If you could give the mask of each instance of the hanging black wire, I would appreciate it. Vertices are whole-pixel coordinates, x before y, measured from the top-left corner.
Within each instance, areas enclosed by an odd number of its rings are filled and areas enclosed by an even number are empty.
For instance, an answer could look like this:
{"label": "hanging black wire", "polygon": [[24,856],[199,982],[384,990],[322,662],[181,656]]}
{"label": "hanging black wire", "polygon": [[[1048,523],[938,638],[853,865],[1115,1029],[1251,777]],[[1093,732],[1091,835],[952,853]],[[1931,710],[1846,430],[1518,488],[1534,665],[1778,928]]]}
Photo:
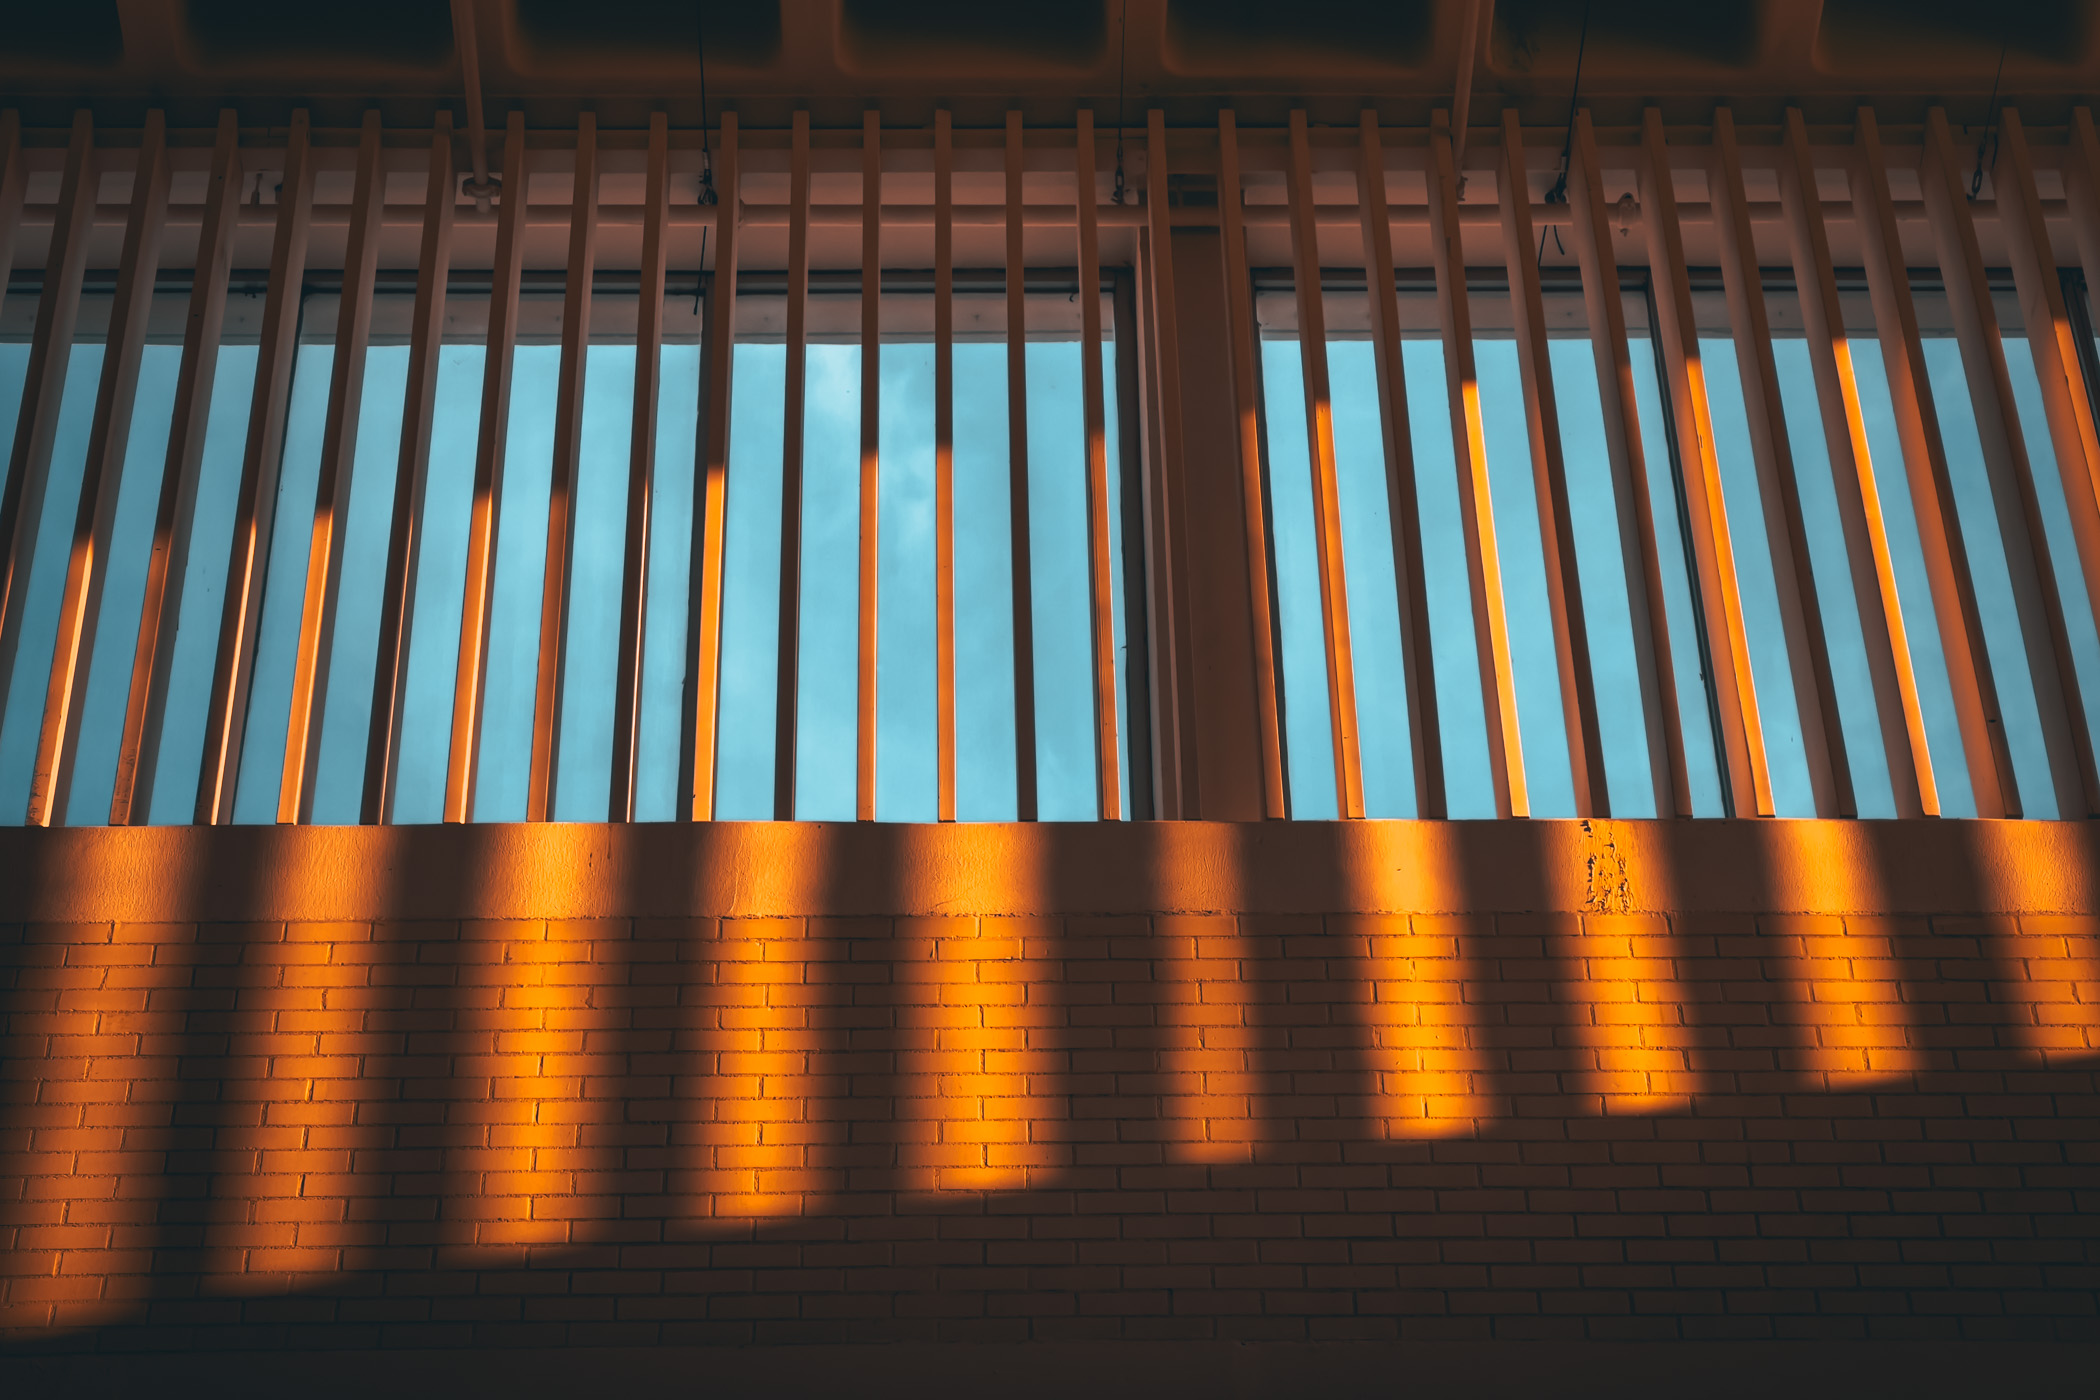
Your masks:
{"label": "hanging black wire", "polygon": [[1985,150],[1990,147],[1989,164],[1994,169],[1997,156],[1996,131],[1997,99],[2009,42],[2008,38],[2001,43],[2001,53],[1987,108],[1984,132],[1977,149],[1977,161],[1969,192],[1969,198],[1973,203],[1980,194],[1985,172]]}
{"label": "hanging black wire", "polygon": [[1128,0],[1121,0],[1119,15],[1119,53],[1118,72],[1117,125],[1112,202],[1119,206],[1125,204],[1126,184],[1124,161],[1124,138],[1127,59],[1127,14]]}
{"label": "hanging black wire", "polygon": [[[1578,108],[1581,78],[1586,48],[1587,29],[1590,17],[1590,4],[1586,0],[1579,33],[1577,58],[1570,98],[1563,149],[1561,154],[1556,182],[1544,195],[1546,205],[1568,203],[1567,188],[1571,172],[1573,122]],[[1547,228],[1542,226],[1536,263],[1542,267]],[[1557,248],[1564,257],[1567,250],[1560,240],[1558,228],[1555,224],[1551,229]],[[1525,192],[1517,190],[1516,195],[1521,196]]]}

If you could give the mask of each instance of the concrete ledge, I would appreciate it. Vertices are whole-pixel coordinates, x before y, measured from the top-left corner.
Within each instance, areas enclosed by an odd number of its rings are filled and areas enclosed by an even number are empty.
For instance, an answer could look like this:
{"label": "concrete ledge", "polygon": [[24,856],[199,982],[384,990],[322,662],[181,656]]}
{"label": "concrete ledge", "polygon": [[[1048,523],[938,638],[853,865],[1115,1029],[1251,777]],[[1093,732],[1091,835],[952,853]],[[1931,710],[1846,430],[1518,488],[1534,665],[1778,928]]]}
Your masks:
{"label": "concrete ledge", "polygon": [[889,916],[1240,912],[1574,912],[1982,914],[2100,912],[2100,824],[2067,822],[1613,821],[863,825],[821,823],[579,824],[376,827],[0,829],[0,921],[75,922],[860,915]]}

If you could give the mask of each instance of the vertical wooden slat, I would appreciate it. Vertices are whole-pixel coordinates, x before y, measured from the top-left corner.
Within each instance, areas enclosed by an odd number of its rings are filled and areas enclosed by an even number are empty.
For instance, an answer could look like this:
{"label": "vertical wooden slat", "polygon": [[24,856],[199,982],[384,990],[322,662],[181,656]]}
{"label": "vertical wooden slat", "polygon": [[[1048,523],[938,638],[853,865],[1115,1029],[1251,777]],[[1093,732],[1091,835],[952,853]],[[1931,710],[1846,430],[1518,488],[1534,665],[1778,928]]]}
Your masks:
{"label": "vertical wooden slat", "polygon": [[[1144,361],[1147,336],[1138,284],[1138,268],[1127,267],[1110,270],[1110,342],[1130,350],[1115,357],[1113,380],[1106,388],[1118,406],[1114,465],[1122,520],[1146,521],[1147,507]],[[1129,602],[1154,597],[1147,567],[1148,549],[1125,547],[1120,553],[1123,637],[1119,671],[1121,715],[1147,716],[1153,713],[1149,609]],[[1129,775],[1123,803],[1130,820],[1152,820],[1158,815],[1151,724],[1127,723],[1123,732],[1124,756],[1118,771]]]}
{"label": "vertical wooden slat", "polygon": [[[1239,457],[1239,481],[1249,595],[1250,648],[1261,754],[1263,812],[1266,819],[1284,819],[1289,812],[1276,658],[1275,622],[1257,356],[1259,352],[1243,213],[1243,199],[1235,112],[1227,107],[1219,112],[1219,200],[1224,277],[1224,298],[1230,344]],[[1414,692],[1413,672],[1409,672],[1410,701]]]}
{"label": "vertical wooden slat", "polygon": [[1928,114],[1920,181],[1945,283],[1948,303],[1974,408],[1975,420],[2020,623],[2058,813],[2068,817],[2100,811],[2100,787],[2077,681],[2064,605],[2060,596],[2026,442],[1966,192],[1966,176],[1954,151],[1944,111],[1935,107]]}
{"label": "vertical wooden slat", "polygon": [[1683,731],[1666,620],[1664,578],[1638,414],[1637,396],[1617,262],[1590,113],[1584,108],[1574,115],[1569,193],[1573,233],[1598,381],[1607,452],[1610,462],[1620,552],[1656,815],[1663,817],[1693,815]]}
{"label": "vertical wooden slat", "polygon": [[1332,758],[1339,817],[1350,819],[1364,816],[1363,794],[1337,467],[1334,442],[1316,216],[1313,200],[1308,130],[1304,110],[1294,108],[1289,117],[1289,201],[1299,341],[1321,599]]}
{"label": "vertical wooden slat", "polygon": [[[1152,473],[1149,520],[1122,520],[1124,549],[1138,548],[1140,537],[1149,540],[1153,665],[1154,757],[1160,780],[1154,792],[1160,818],[1193,820],[1201,815],[1200,766],[1197,749],[1192,624],[1189,601],[1191,582],[1186,539],[1186,471],[1170,193],[1170,161],[1163,110],[1148,112],[1146,191],[1146,237],[1151,253],[1145,284],[1149,292],[1158,458]],[[1137,345],[1116,345],[1118,362],[1139,352]],[[1147,717],[1131,711],[1125,718],[1133,728],[1146,722]]]}
{"label": "vertical wooden slat", "polygon": [[714,819],[727,473],[735,325],[740,187],[736,113],[728,111],[721,116],[713,168],[718,196],[715,225],[715,264],[710,278],[704,366],[703,409],[696,463],[690,605],[686,734],[682,736],[684,788],[682,810],[693,821]]}
{"label": "vertical wooden slat", "polygon": [[451,113],[437,113],[429,158],[400,443],[391,509],[361,804],[361,823],[374,824],[393,820],[400,761],[399,747],[408,692],[406,683],[423,544],[437,380],[446,309],[450,246],[456,197]]}
{"label": "vertical wooden slat", "polygon": [[193,276],[165,461],[157,500],[152,551],[149,557],[109,819],[114,827],[148,820],[159,778],[159,758],[180,616],[189,582],[191,547],[203,457],[225,311],[241,180],[238,118],[231,108],[220,112]]}
{"label": "vertical wooden slat", "polygon": [[1086,463],[1092,665],[1099,816],[1113,821],[1121,817],[1114,651],[1113,594],[1108,509],[1110,485],[1107,472],[1103,370],[1101,347],[1100,276],[1094,125],[1091,109],[1078,111],[1075,138],[1075,190],[1078,236],[1078,298],[1081,309],[1082,415]]}
{"label": "vertical wooden slat", "polygon": [[575,530],[597,220],[597,137],[594,114],[579,115],[572,193],[567,275],[553,440],[551,483],[544,568],[531,767],[527,795],[527,821],[552,820],[557,793],[565,689],[570,591],[573,581],[571,546]]}
{"label": "vertical wooden slat", "polygon": [[1725,768],[1728,815],[1770,816],[1774,812],[1761,716],[1751,678],[1746,629],[1707,397],[1699,334],[1694,315],[1666,143],[1658,109],[1644,111],[1641,198],[1658,324],[1655,328],[1663,353],[1685,494],[1705,630]]}
{"label": "vertical wooden slat", "polygon": [[1784,639],[1816,815],[1825,817],[1858,815],[1790,445],[1731,111],[1723,106],[1713,116],[1718,170],[1710,185],[1739,374]]}
{"label": "vertical wooden slat", "polygon": [[876,796],[880,556],[881,224],[881,113],[871,109],[864,114],[863,139],[861,299],[858,643],[856,701],[856,818],[861,821],[874,820]]}
{"label": "vertical wooden slat", "polygon": [[1491,777],[1497,816],[1529,816],[1528,793],[1480,403],[1448,115],[1438,111],[1430,131],[1429,222],[1446,360],[1449,406],[1458,477],[1457,490],[1462,519]]}
{"label": "vertical wooden slat", "polygon": [[790,184],[788,272],[785,341],[783,448],[774,814],[776,820],[792,820],[795,814],[799,686],[801,563],[806,412],[810,173],[808,112],[796,112],[793,121]]}
{"label": "vertical wooden slat", "polygon": [[[1420,506],[1414,469],[1411,427],[1407,403],[1384,156],[1377,112],[1367,108],[1361,114],[1359,136],[1359,202],[1361,235],[1365,253],[1369,314],[1378,392],[1400,629],[1401,653],[1417,817],[1430,819],[1446,816],[1447,801],[1425,571]],[[1252,408],[1243,410],[1242,435],[1253,428]]]}
{"label": "vertical wooden slat", "polygon": [[956,820],[955,637],[954,559],[953,334],[952,138],[950,113],[937,110],[934,123],[935,399],[934,450],[935,454],[937,816],[940,821]]}
{"label": "vertical wooden slat", "polygon": [[1897,816],[1939,815],[1939,805],[1924,718],[1851,351],[1832,264],[1814,165],[1801,110],[1789,107],[1779,174],[1806,342],[1817,391],[1827,458],[1841,525]]}
{"label": "vertical wooden slat", "polygon": [[[2079,337],[2064,300],[2062,278],[2047,227],[2019,112],[2008,106],[2001,115],[2002,155],[1997,174],[1997,199],[2053,455],[2088,600],[2100,601],[2100,430],[2096,430],[2093,401],[2084,382]],[[2083,697],[2070,704],[2079,752],[2086,815],[2100,815],[2100,779],[2096,779]],[[2065,664],[2066,692],[2076,692],[2075,670]],[[2077,808],[2063,808],[2063,816],[2075,815]]]}
{"label": "vertical wooden slat", "polygon": [[513,111],[507,121],[494,266],[492,273],[475,474],[469,516],[462,618],[456,674],[446,792],[445,821],[471,821],[478,784],[490,618],[493,606],[494,566],[506,461],[528,182],[523,114]]}
{"label": "vertical wooden slat", "polygon": [[641,266],[639,276],[634,388],[612,736],[609,815],[616,822],[634,821],[645,639],[645,598],[650,562],[667,249],[669,151],[667,116],[660,112],[651,115],[647,161]]}
{"label": "vertical wooden slat", "polygon": [[286,142],[271,262],[230,551],[196,807],[198,824],[228,823],[233,818],[287,418],[302,307],[313,177],[308,114],[295,110]]}
{"label": "vertical wooden slat", "polygon": [[52,659],[34,764],[27,819],[32,827],[68,819],[70,787],[98,630],[148,318],[152,304],[167,203],[169,168],[164,113],[149,111],[139,150],[84,468],[72,526]]}
{"label": "vertical wooden slat", "polygon": [[1516,108],[1504,108],[1501,217],[1540,531],[1548,606],[1553,631],[1577,816],[1610,815],[1611,809],[1569,495],[1552,374],[1540,277],[1534,244],[1522,131]]}
{"label": "vertical wooden slat", "polygon": [[340,536],[347,527],[354,472],[385,188],[379,112],[367,110],[361,133],[315,501],[310,531],[303,602],[277,812],[279,824],[311,821],[344,559]]}
{"label": "vertical wooden slat", "polygon": [[1850,178],[1853,200],[1896,427],[1977,815],[1986,819],[2020,815],[2021,808],[1957,504],[1937,416],[1875,117],[1870,109],[1860,109],[1856,130],[1857,162]]}
{"label": "vertical wooden slat", "polygon": [[92,233],[97,177],[92,118],[84,108],[75,115],[51,236],[7,476],[0,494],[0,584],[0,703],[17,682],[36,686],[45,680],[44,674],[16,676],[29,574],[48,487],[60,411],[73,345],[89,239]]}
{"label": "vertical wooden slat", "polygon": [[1038,808],[1029,482],[1026,347],[1024,136],[1021,113],[1009,110],[1006,123],[1005,170],[1006,305],[1007,325],[1007,401],[1009,437],[1009,522],[1015,726],[1017,820],[1035,821]]}

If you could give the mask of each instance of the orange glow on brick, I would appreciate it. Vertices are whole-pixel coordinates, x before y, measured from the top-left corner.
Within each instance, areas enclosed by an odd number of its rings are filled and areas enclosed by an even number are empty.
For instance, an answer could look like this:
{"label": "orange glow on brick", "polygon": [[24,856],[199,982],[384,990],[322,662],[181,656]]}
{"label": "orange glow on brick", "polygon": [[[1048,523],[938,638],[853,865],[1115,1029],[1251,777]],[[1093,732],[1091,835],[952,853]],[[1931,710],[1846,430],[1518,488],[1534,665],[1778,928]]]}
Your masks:
{"label": "orange glow on brick", "polygon": [[1237,1162],[1252,1160],[1261,1131],[1255,1119],[1255,1090],[1250,1053],[1255,1036],[1250,1021],[1252,995],[1243,964],[1247,949],[1237,920],[1230,916],[1178,916],[1153,919],[1154,936],[1162,957],[1154,966],[1150,993],[1156,1005],[1166,1049],[1157,1086],[1163,1112],[1158,1131],[1165,1136],[1171,1160]]}
{"label": "orange glow on brick", "polygon": [[1913,1041],[1910,1022],[1914,1008],[1905,1004],[1897,941],[1930,936],[1923,920],[1912,921],[1908,929],[1894,921],[1849,917],[1799,916],[1759,919],[1760,949],[1784,957],[1792,970],[1798,998],[1792,1006],[1774,1003],[1775,1019],[1785,1022],[1784,1067],[1815,1076],[1823,1086],[1833,1088],[1902,1076],[1925,1066],[1924,1058]]}
{"label": "orange glow on brick", "polygon": [[1475,976],[1462,945],[1470,921],[1452,916],[1361,916],[1335,921],[1357,945],[1365,994],[1360,1002],[1375,1100],[1374,1112],[1388,1138],[1439,1136],[1475,1131],[1493,1107],[1477,1086],[1486,1061],[1476,1043],[1476,1016],[1483,1008],[1468,1003],[1468,984]]}
{"label": "orange glow on brick", "polygon": [[1036,1132],[1050,1117],[1031,1089],[1044,1070],[1043,1056],[1028,1045],[1031,979],[1024,953],[1024,921],[960,919],[899,920],[896,936],[909,955],[895,970],[899,1024],[908,1039],[900,1060],[899,1124],[907,1185],[946,1190],[1016,1189],[1027,1185],[1032,1172],[1055,1165],[1055,1147]]}
{"label": "orange glow on brick", "polygon": [[802,919],[737,919],[721,921],[704,963],[708,980],[701,1040],[704,1071],[697,1087],[698,1162],[693,1178],[697,1215],[726,1217],[790,1214],[804,1209],[809,1195],[843,1184],[841,1175],[816,1168],[809,1157],[820,1145],[843,1141],[845,1124],[824,1122],[811,1111],[817,1078],[812,1062],[818,1035],[811,1016],[825,983],[810,979],[808,960],[818,954]]}
{"label": "orange glow on brick", "polygon": [[2018,937],[2008,940],[2006,974],[2014,983],[2012,990],[2026,1002],[2029,1015],[2022,1029],[2027,1048],[2040,1052],[2051,1063],[2100,1051],[2100,920],[2090,916],[2024,915],[2018,919]]}
{"label": "orange glow on brick", "polygon": [[1675,947],[1669,920],[1657,915],[1583,915],[1570,920],[1565,940],[1570,950],[1571,978],[1564,992],[1576,1014],[1572,1027],[1574,1045],[1587,1053],[1587,1072],[1581,1078],[1583,1092],[1597,1097],[1605,1114],[1683,1111],[1705,1085],[1698,1062],[1700,1032],[1688,1013],[1689,989],[1679,981],[1680,950]]}

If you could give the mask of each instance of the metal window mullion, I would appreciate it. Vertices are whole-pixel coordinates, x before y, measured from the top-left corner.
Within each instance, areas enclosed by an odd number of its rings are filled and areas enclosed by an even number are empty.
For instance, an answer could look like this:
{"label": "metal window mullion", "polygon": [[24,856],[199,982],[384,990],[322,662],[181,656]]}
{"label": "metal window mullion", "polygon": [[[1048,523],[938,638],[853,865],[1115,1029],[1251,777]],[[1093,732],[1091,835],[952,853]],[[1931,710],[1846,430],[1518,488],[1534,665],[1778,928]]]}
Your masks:
{"label": "metal window mullion", "polygon": [[783,454],[775,754],[774,819],[791,821],[795,814],[799,693],[800,619],[802,572],[803,485],[806,432],[807,314],[809,281],[810,167],[809,116],[805,110],[794,113],[791,152],[788,262],[783,405]]}
{"label": "metal window mullion", "polygon": [[1535,251],[1521,126],[1515,108],[1504,109],[1501,219],[1523,393],[1549,614],[1552,626],[1577,817],[1610,815],[1611,806],[1556,399],[1554,391],[1539,267]]}
{"label": "metal window mullion", "polygon": [[340,538],[347,527],[356,463],[356,451],[384,196],[380,116],[368,109],[362,126],[329,390],[306,565],[306,575],[276,819],[283,824],[311,822],[344,561]]}
{"label": "metal window mullion", "polygon": [[[2077,107],[2072,112],[2069,142],[2064,154],[2063,180],[2073,235],[2085,281],[2089,309],[2100,294],[2100,139],[2090,107]],[[2088,384],[2089,394],[2100,399],[2100,380]],[[0,271],[4,271],[4,257],[0,257]]]}
{"label": "metal window mullion", "polygon": [[407,682],[428,505],[429,470],[440,355],[446,311],[450,247],[457,196],[450,112],[440,111],[435,120],[429,159],[399,453],[393,488],[359,820],[367,825],[393,821],[399,781],[400,747],[408,695]]}
{"label": "metal window mullion", "polygon": [[159,776],[159,760],[182,608],[188,590],[197,501],[227,298],[242,172],[237,113],[226,108],[220,113],[196,256],[164,466],[157,498],[153,542],[148,562],[109,817],[113,827],[149,820]]}
{"label": "metal window mullion", "polygon": [[170,177],[164,113],[149,111],[140,145],[87,452],[74,515],[28,805],[27,824],[39,826],[70,819],[69,792],[98,631],[148,319],[152,305]]}
{"label": "metal window mullion", "polygon": [[1077,112],[1074,158],[1078,245],[1078,297],[1081,309],[1081,375],[1088,538],[1088,560],[1098,813],[1103,820],[1121,818],[1119,754],[1114,658],[1113,598],[1108,508],[1109,494],[1105,434],[1105,396],[1101,347],[1100,270],[1093,114],[1089,108]]}
{"label": "metal window mullion", "polygon": [[1816,385],[1828,465],[1840,521],[1897,817],[1940,814],[1926,725],[1851,350],[1838,291],[1804,118],[1799,108],[1788,108],[1779,175],[1808,353]]}
{"label": "metal window mullion", "polygon": [[2018,817],[2021,807],[1962,525],[1939,424],[1875,117],[1863,107],[1856,122],[1857,159],[1851,175],[1852,199],[1897,432],[1968,773],[1979,818]]}
{"label": "metal window mullion", "polygon": [[934,119],[934,334],[935,346],[934,464],[935,516],[937,819],[949,823],[956,819],[955,588],[954,571],[954,332],[952,194],[953,160],[950,112],[939,110]]}
{"label": "metal window mullion", "polygon": [[1920,179],[1966,377],[2024,643],[2057,810],[2063,815],[2100,811],[2100,788],[2077,682],[2064,604],[2058,589],[2029,454],[1973,220],[1943,108],[1929,110]]}
{"label": "metal window mullion", "polygon": [[[1996,194],[2052,451],[2088,600],[2100,599],[2100,430],[2096,430],[2093,402],[2084,384],[2080,335],[2066,307],[2062,279],[2048,233],[2024,130],[2017,110],[2007,107],[2002,114],[2002,156]],[[2080,744],[2080,770],[2084,786],[2084,815],[2100,815],[2100,775],[2095,774],[2082,694],[2071,715]],[[2076,689],[2075,669],[2066,667],[2067,692]]]}
{"label": "metal window mullion", "polygon": [[553,819],[559,776],[571,591],[573,584],[572,542],[575,534],[597,220],[598,155],[595,116],[587,111],[579,116],[572,194],[569,248],[556,402],[540,621],[531,762],[527,793],[527,821],[544,821]]}
{"label": "metal window mullion", "polygon": [[1315,520],[1316,557],[1319,574],[1332,758],[1339,816],[1347,820],[1365,816],[1342,528],[1316,218],[1313,200],[1308,130],[1304,110],[1294,108],[1289,117],[1289,198],[1294,277],[1305,418]]}
{"label": "metal window mullion", "polygon": [[1660,111],[1651,107],[1644,112],[1641,209],[1647,234],[1659,344],[1682,469],[1680,476],[1703,610],[1710,678],[1727,776],[1728,815],[1774,815],[1764,731],[1752,679],[1743,609],[1706,392],[1704,372]]}
{"label": "metal window mullion", "polygon": [[453,823],[471,821],[479,778],[495,557],[505,471],[529,179],[523,113],[512,111],[507,121],[496,242],[491,288],[474,481],[469,509],[462,619],[456,667],[444,819]]}
{"label": "metal window mullion", "polygon": [[1666,594],[1623,301],[1591,117],[1586,109],[1577,111],[1572,135],[1569,194],[1571,223],[1599,387],[1599,399],[1614,496],[1621,573],[1624,581],[1655,811],[1659,817],[1692,815],[1684,736],[1666,620]]}
{"label": "metal window mullion", "polygon": [[1006,123],[1005,164],[1005,218],[1010,569],[1013,652],[1017,821],[1035,821],[1038,811],[1028,437],[1026,343],[1024,136],[1021,113],[1009,110]]}
{"label": "metal window mullion", "polygon": [[610,763],[609,819],[616,822],[634,821],[646,632],[646,597],[651,546],[656,463],[656,423],[659,405],[667,252],[669,153],[667,116],[660,112],[651,115],[646,161],[644,221],[639,279],[634,381]]}
{"label": "metal window mullion", "polygon": [[1446,366],[1447,388],[1479,674],[1486,720],[1486,740],[1497,816],[1529,816],[1528,793],[1478,387],[1456,187],[1456,176],[1448,114],[1438,111],[1429,134],[1428,211]]}
{"label": "metal window mullion", "polygon": [[[1415,477],[1411,425],[1407,404],[1384,156],[1377,112],[1368,108],[1361,113],[1359,143],[1360,226],[1366,264],[1369,317],[1378,391],[1404,681],[1417,817],[1438,819],[1448,814],[1440,718],[1436,694],[1419,497]],[[1242,437],[1255,425],[1252,411],[1242,411]],[[1238,199],[1228,217],[1238,225]],[[1259,507],[1259,480],[1251,499]],[[1238,307],[1245,296],[1230,299]]]}
{"label": "metal window mullion", "polygon": [[864,113],[862,199],[859,500],[857,681],[856,686],[856,819],[871,822],[876,815],[880,555],[881,285],[881,113],[871,109]]}
{"label": "metal window mullion", "polygon": [[717,769],[720,659],[728,455],[734,345],[740,190],[736,113],[721,116],[714,166],[717,189],[715,263],[709,282],[701,416],[696,453],[688,625],[686,723],[681,737],[682,813],[692,821],[713,820]]}
{"label": "metal window mullion", "polygon": [[[1145,521],[1147,514],[1144,363],[1149,336],[1137,268],[1127,267],[1110,271],[1110,343],[1129,348],[1116,356],[1112,392],[1118,405],[1117,478],[1122,521]],[[1153,596],[1145,548],[1133,548],[1127,543],[1120,553],[1124,635],[1120,672],[1122,715],[1144,717],[1153,715],[1152,655],[1149,601]],[[1125,803],[1130,820],[1151,820],[1158,812],[1152,739],[1154,725],[1133,720],[1123,728],[1124,764],[1129,780]]]}
{"label": "metal window mullion", "polygon": [[[1189,594],[1193,583],[1187,545],[1186,470],[1178,316],[1175,290],[1169,155],[1164,112],[1156,108],[1148,112],[1145,191],[1146,240],[1151,254],[1147,278],[1157,451],[1146,496],[1149,505],[1143,535],[1148,544],[1150,599],[1148,630],[1153,686],[1153,759],[1159,780],[1150,786],[1159,817],[1195,820],[1202,811],[1194,685],[1193,626]],[[1125,804],[1132,818],[1140,816],[1136,793],[1141,781],[1133,763],[1132,788]],[[1139,522],[1124,518],[1124,551],[1133,548]],[[1133,729],[1145,724],[1148,716],[1132,709],[1124,717]],[[1139,347],[1117,345],[1118,365]],[[1086,283],[1081,294],[1092,294],[1093,283]],[[1139,600],[1125,600],[1135,614]]]}
{"label": "metal window mullion", "polygon": [[35,685],[48,679],[43,673],[28,677],[17,675],[30,573],[48,486],[62,402],[77,322],[88,244],[92,235],[97,177],[93,121],[88,110],[75,112],[26,369],[20,410],[4,488],[0,488],[0,573],[0,704],[23,680]]}
{"label": "metal window mullion", "polygon": [[1731,111],[1724,107],[1715,110],[1713,130],[1718,170],[1710,171],[1710,192],[1751,450],[1806,766],[1817,817],[1857,816],[1857,804],[1843,735],[1820,600],[1815,581],[1783,405]]}

